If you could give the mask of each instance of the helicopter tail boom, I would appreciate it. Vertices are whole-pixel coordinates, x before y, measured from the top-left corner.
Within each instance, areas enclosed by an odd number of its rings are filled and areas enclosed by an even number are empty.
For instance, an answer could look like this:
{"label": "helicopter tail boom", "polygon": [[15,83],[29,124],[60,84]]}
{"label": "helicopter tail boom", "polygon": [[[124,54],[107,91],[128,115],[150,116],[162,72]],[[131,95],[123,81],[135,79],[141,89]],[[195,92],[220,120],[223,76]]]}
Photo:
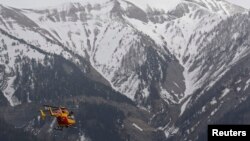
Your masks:
{"label": "helicopter tail boom", "polygon": [[46,115],[44,111],[42,110],[40,110],[40,115],[43,120],[45,119]]}

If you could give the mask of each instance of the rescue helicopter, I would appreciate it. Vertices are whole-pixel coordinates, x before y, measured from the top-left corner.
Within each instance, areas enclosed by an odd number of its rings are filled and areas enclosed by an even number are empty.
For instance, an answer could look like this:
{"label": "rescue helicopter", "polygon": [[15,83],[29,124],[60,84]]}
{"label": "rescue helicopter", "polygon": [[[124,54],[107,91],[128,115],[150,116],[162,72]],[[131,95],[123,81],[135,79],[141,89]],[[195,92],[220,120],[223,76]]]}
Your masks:
{"label": "rescue helicopter", "polygon": [[46,116],[55,117],[57,121],[57,128],[56,126],[55,130],[63,130],[63,128],[66,128],[71,127],[76,124],[76,122],[73,115],[73,112],[68,110],[66,107],[60,107],[62,106],[57,107],[48,105],[43,105],[43,107],[44,108],[40,109],[40,116],[42,120],[45,120]]}

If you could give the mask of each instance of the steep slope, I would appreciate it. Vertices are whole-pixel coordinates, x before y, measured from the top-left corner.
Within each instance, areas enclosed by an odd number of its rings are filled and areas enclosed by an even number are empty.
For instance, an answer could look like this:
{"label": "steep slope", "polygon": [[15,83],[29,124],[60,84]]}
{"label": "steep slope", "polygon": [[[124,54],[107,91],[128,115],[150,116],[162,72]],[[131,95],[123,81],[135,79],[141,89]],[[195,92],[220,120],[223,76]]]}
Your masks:
{"label": "steep slope", "polygon": [[23,44],[19,41],[18,40],[14,40],[1,33],[1,46],[0,44],[1,50],[1,90],[9,102],[11,106],[15,106],[22,103],[16,98],[14,94],[16,89],[13,85],[17,76],[16,74],[19,72],[18,68],[19,70],[21,64],[21,60],[32,59],[34,59],[38,61],[44,59],[45,55],[42,53],[34,49],[27,47],[27,44]]}
{"label": "steep slope", "polygon": [[[154,40],[139,31],[124,20],[123,13],[125,13],[129,16],[130,9],[125,10],[121,5],[126,4],[134,9],[140,10],[132,4],[124,2],[122,4],[116,1],[109,1],[101,6],[97,4],[92,6],[91,4],[84,5],[77,3],[65,5],[61,8],[54,8],[47,10],[36,11],[32,10],[25,10],[20,13],[22,13],[31,19],[35,19],[32,26],[19,23],[11,27],[14,33],[9,33],[13,35],[19,32],[18,28],[30,29],[25,32],[24,40],[48,52],[59,54],[61,54],[75,63],[79,63],[79,59],[74,56],[74,55],[82,57],[91,62],[92,66],[108,80],[112,87],[132,99],[136,99],[140,103],[146,100],[149,95],[152,80],[164,80],[166,76],[167,67],[159,64],[167,64],[170,62],[177,64],[179,63],[170,55],[166,49],[156,44]],[[165,95],[170,101],[176,103],[175,97],[182,93],[174,94],[169,94],[165,92]],[[163,84],[154,84],[158,87],[163,87],[161,91],[165,91]],[[26,35],[37,35],[37,38],[31,38]],[[12,11],[16,12],[15,9],[11,9],[5,8]],[[51,41],[51,43],[47,44],[47,40]],[[153,66],[152,63],[160,65]],[[62,26],[64,30],[60,30]],[[44,34],[40,34],[41,30]],[[177,84],[182,82],[179,80]]]}
{"label": "steep slope", "polygon": [[[232,116],[231,112],[240,112],[240,108],[236,108],[240,105],[243,107],[249,103],[245,102],[249,97],[248,93],[249,81],[248,83],[249,75],[249,49],[248,47],[250,42],[249,29],[249,14],[243,15],[235,15],[222,22],[209,33],[208,33],[201,46],[203,51],[201,55],[204,59],[198,59],[195,64],[200,65],[202,69],[207,71],[200,71],[200,79],[204,78],[205,85],[197,90],[191,97],[187,105],[188,108],[176,123],[180,127],[182,134],[182,139],[184,134],[186,140],[197,138],[202,138],[199,140],[204,140],[207,132],[204,130],[208,124],[219,123],[230,123],[232,124],[241,123],[240,120],[235,120],[235,116]],[[245,114],[243,113],[236,117],[244,118]],[[198,61],[199,60],[207,60],[203,63]],[[202,132],[205,136],[199,136]],[[204,74],[208,73],[209,78]],[[227,117],[226,115],[231,115],[231,117]],[[210,42],[206,40],[210,38]],[[243,125],[246,121],[242,121]]]}
{"label": "steep slope", "polygon": [[[10,125],[10,127],[14,126],[17,129],[13,130],[13,134],[19,134],[20,136],[32,133],[31,137],[35,135],[34,139],[43,140],[78,140],[82,138],[88,138],[94,141],[99,141],[105,138],[116,141],[129,139],[134,140],[158,140],[155,136],[156,133],[154,128],[146,122],[149,117],[149,113],[136,107],[134,103],[123,95],[100,83],[94,81],[88,78],[88,74],[83,72],[74,64],[64,59],[63,57],[43,52],[38,52],[39,55],[43,55],[45,57],[39,59],[29,56],[25,56],[33,47],[27,44],[21,43],[17,40],[11,39],[6,35],[2,35],[2,37],[14,42],[19,46],[20,51],[24,52],[17,55],[10,56],[8,60],[16,60],[13,68],[13,76],[15,76],[13,83],[8,82],[8,87],[12,88],[14,92],[10,100],[11,105],[13,103],[15,107],[11,107],[5,102],[1,103],[0,111],[5,114],[0,116],[2,118]],[[40,120],[37,111],[44,103],[55,105],[63,105],[74,108],[75,115],[78,123],[76,127],[68,130],[57,137],[58,132],[53,130],[53,125],[49,125],[51,121],[49,118],[46,122]],[[140,126],[144,131],[143,133],[132,125]],[[11,49],[16,46],[5,44],[7,49]],[[18,100],[18,104],[13,99],[14,96]],[[36,48],[31,51],[36,53]],[[158,133],[163,137],[164,133]],[[23,45],[24,50],[21,50]]]}
{"label": "steep slope", "polygon": [[[77,64],[81,63],[78,56],[84,58],[90,62],[92,66],[108,80],[111,86],[116,90],[135,100],[139,103],[143,103],[149,97],[152,85],[159,88],[160,97],[171,103],[179,103],[196,89],[194,82],[190,82],[194,74],[188,72],[189,66],[182,61],[188,54],[188,52],[194,52],[195,48],[189,49],[188,43],[193,35],[191,31],[202,32],[208,32],[222,20],[230,12],[225,12],[225,5],[239,9],[234,13],[243,11],[245,10],[223,1],[176,1],[172,8],[162,9],[156,9],[156,4],[149,8],[149,3],[141,2],[135,4],[125,1],[104,1],[100,4],[94,0],[92,3],[75,3],[65,4],[60,7],[54,7],[44,10],[19,10],[11,8],[2,8],[3,18],[2,16],[3,25],[6,29],[11,29],[11,35],[15,35],[22,38],[29,43],[41,48],[47,52],[61,54],[66,58],[71,60]],[[171,66],[166,68],[163,64],[172,64],[181,68],[181,63],[184,67],[185,85],[183,81],[182,69],[172,78],[175,83],[164,82],[167,72],[172,70]],[[152,84],[152,80],[162,80],[157,84]],[[202,28],[209,23],[211,28]],[[11,19],[15,21],[13,24],[7,21]],[[139,3],[143,9],[137,7]],[[140,68],[147,69],[143,72]],[[160,65],[153,66],[152,63]],[[170,52],[176,56],[173,57]],[[47,41],[50,41],[49,45]],[[175,58],[179,60],[179,62]]]}

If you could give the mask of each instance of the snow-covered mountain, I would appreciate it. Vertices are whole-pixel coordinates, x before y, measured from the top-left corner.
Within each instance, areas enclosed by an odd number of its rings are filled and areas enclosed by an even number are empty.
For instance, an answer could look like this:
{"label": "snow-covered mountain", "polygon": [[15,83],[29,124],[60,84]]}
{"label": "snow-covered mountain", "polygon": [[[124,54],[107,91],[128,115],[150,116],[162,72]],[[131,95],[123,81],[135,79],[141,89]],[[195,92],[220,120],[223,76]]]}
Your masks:
{"label": "snow-covered mountain", "polygon": [[[32,101],[28,92],[25,99],[15,95],[18,90],[16,85],[18,74],[24,74],[20,69],[27,58],[40,62],[45,66],[53,66],[44,62],[48,55],[61,56],[75,65],[90,79],[108,86],[129,98],[141,108],[149,112],[151,116],[148,122],[160,131],[164,131],[168,140],[172,136],[180,137],[176,132],[186,128],[196,130],[197,134],[185,133],[187,139],[194,139],[193,136],[197,137],[199,129],[194,127],[203,126],[192,124],[205,118],[196,119],[191,122],[186,117],[188,112],[192,113],[195,105],[202,105],[203,111],[219,99],[199,103],[220,84],[241,61],[249,56],[249,12],[245,9],[222,0],[135,0],[90,0],[77,3],[69,3],[44,9],[18,9],[6,6],[0,5],[1,67],[1,91],[12,107]],[[222,101],[231,91],[231,87],[222,90],[219,100]],[[31,86],[34,78],[29,78]],[[219,109],[213,105],[212,109]],[[187,123],[178,124],[183,121]],[[226,114],[226,110],[222,113]]]}

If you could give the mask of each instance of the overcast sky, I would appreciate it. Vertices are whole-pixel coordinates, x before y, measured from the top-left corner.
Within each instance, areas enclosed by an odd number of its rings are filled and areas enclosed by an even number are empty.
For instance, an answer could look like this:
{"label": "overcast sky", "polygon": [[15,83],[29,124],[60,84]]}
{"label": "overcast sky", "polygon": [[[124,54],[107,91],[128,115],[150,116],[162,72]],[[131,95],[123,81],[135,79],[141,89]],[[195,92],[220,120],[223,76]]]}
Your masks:
{"label": "overcast sky", "polygon": [[[60,4],[58,3],[63,3],[71,1],[71,2],[82,1],[84,0],[0,0],[0,4],[2,4],[14,7],[21,8],[38,8],[50,6],[54,6]],[[250,0],[226,0],[236,4],[240,5],[246,8],[250,9]]]}
{"label": "overcast sky", "polygon": [[71,2],[84,1],[82,0],[0,0],[0,4],[2,4],[14,7],[21,8],[41,8],[50,6],[54,6],[58,5],[62,3]]}

